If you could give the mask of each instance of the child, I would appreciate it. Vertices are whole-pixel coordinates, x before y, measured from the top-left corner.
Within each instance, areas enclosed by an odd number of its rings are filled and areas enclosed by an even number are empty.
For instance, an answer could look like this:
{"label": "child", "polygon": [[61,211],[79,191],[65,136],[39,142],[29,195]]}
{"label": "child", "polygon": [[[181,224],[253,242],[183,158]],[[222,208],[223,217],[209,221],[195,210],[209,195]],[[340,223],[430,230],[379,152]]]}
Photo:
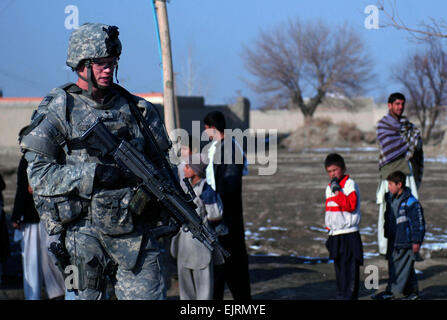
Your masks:
{"label": "child", "polygon": [[425,232],[425,222],[422,208],[419,202],[412,194],[410,189],[405,186],[406,177],[404,173],[400,171],[394,171],[387,178],[389,190],[385,196],[386,204],[384,232],[385,236],[388,240],[387,256],[389,277],[387,287],[385,291],[373,296],[372,299],[383,300],[393,299],[399,295],[403,295],[405,300],[415,300],[419,299],[417,279],[414,268],[414,262],[420,259],[419,254],[420,246],[423,241]]}
{"label": "child", "polygon": [[[213,264],[222,263],[222,257],[213,257],[212,253],[199,241],[193,238],[191,233],[180,230],[178,234],[172,239],[171,246],[171,253],[177,260],[180,300],[211,300],[213,297]],[[202,221],[210,226],[215,226],[219,225],[219,230],[223,226],[218,224],[222,221],[222,207],[220,199],[218,195],[206,182],[205,176],[206,165],[199,154],[195,154],[190,157],[190,161],[184,167],[184,176],[189,179],[196,195],[194,201],[197,206],[196,210]],[[186,185],[185,192],[187,192]]]}
{"label": "child", "polygon": [[183,178],[185,178],[184,173],[185,164],[187,163],[189,158],[192,154],[197,153],[200,148],[200,141],[195,137],[190,135],[189,134],[187,139],[181,139],[180,153],[180,157],[181,161],[177,166],[178,172],[179,181],[182,188],[186,190],[186,186],[183,181]]}
{"label": "child", "polygon": [[360,267],[363,263],[363,250],[361,238],[359,232],[359,225],[361,216],[360,209],[360,193],[357,184],[347,175],[345,175],[346,169],[344,159],[338,154],[333,153],[328,155],[325,160],[325,168],[331,180],[326,189],[326,208],[325,221],[326,227],[329,231],[329,237],[326,243],[330,258],[334,260],[336,276],[336,299],[343,299],[356,300],[358,297],[359,285],[359,271]]}

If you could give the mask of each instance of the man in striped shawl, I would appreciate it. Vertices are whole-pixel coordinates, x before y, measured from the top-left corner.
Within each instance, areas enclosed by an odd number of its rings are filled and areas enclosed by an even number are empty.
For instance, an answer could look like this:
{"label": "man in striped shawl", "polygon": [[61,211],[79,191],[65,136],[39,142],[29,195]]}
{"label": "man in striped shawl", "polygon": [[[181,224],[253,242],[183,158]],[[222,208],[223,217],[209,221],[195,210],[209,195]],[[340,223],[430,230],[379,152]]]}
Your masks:
{"label": "man in striped shawl", "polygon": [[384,198],[385,194],[388,190],[387,176],[394,171],[401,171],[406,174],[406,185],[410,188],[413,195],[418,199],[418,194],[417,190],[421,184],[423,171],[423,156],[422,141],[419,129],[406,118],[402,115],[405,108],[405,96],[400,93],[394,93],[389,96],[388,103],[389,112],[377,123],[377,137],[380,149],[379,162],[380,180],[377,191],[377,204],[379,204],[378,231],[378,240],[379,252],[386,255],[387,245],[387,240],[384,236],[384,213],[386,205]]}

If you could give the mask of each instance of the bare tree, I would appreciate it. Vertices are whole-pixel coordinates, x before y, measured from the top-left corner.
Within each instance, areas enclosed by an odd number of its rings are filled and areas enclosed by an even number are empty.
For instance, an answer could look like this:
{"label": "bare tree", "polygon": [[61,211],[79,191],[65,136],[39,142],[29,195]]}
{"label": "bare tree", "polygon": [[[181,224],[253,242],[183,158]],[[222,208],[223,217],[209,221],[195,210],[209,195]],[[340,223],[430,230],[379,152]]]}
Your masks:
{"label": "bare tree", "polygon": [[196,90],[197,83],[198,81],[197,68],[193,60],[193,48],[194,47],[190,46],[188,48],[188,52],[186,64],[187,65],[182,68],[182,72],[181,74],[183,81],[183,85],[186,89],[186,95],[188,96],[192,96]]}
{"label": "bare tree", "polygon": [[178,78],[178,82],[180,89],[185,95],[189,96],[198,95],[209,96],[212,88],[213,82],[210,76],[202,67],[197,61],[196,55],[195,48],[194,44],[188,45],[186,61],[182,64],[181,68],[181,72],[177,73]]}
{"label": "bare tree", "polygon": [[427,42],[427,49],[409,56],[401,66],[394,70],[393,74],[394,78],[402,84],[409,93],[410,97],[408,104],[409,112],[418,118],[420,125],[424,142],[429,140],[439,116],[447,101],[447,53],[439,42],[432,39],[431,41]]}
{"label": "bare tree", "polygon": [[447,24],[444,19],[440,19],[428,18],[429,22],[420,21],[417,26],[408,26],[405,22],[400,16],[398,12],[396,0],[391,1],[391,0],[386,1],[384,0],[377,0],[377,7],[386,15],[387,22],[381,26],[384,27],[391,26],[397,29],[402,30],[408,31],[412,36],[418,40],[425,41],[429,40],[433,37],[442,38],[447,38]]}
{"label": "bare tree", "polygon": [[[246,69],[256,78],[256,82],[246,81],[257,92],[263,94],[267,103],[275,103],[279,107],[289,105],[293,108],[299,108],[307,121],[311,120],[313,114],[328,93],[337,93],[348,97],[361,93],[364,85],[371,77],[372,62],[365,53],[363,42],[353,29],[346,25],[338,26],[329,26],[322,21],[303,23],[298,19],[267,32],[262,32],[252,46],[244,46],[243,57]],[[309,94],[310,99],[305,99],[304,94]]]}

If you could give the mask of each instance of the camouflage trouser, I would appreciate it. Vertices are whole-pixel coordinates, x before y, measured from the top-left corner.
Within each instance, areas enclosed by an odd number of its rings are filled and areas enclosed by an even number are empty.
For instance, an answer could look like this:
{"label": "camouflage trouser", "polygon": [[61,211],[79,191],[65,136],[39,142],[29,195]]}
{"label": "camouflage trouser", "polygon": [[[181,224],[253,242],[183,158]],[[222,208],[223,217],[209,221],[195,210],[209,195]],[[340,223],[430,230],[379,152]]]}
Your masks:
{"label": "camouflage trouser", "polygon": [[[79,269],[79,287],[78,294],[80,300],[94,300],[107,299],[105,294],[107,277],[106,271],[114,261],[111,258],[99,237],[95,236],[91,229],[84,226],[77,230],[67,230],[66,247],[71,256],[72,262]],[[130,270],[126,270],[118,263],[115,277],[111,279],[114,284],[115,294],[118,299],[123,300],[160,300],[166,298],[166,290],[160,267],[159,258],[159,250],[150,245],[150,241],[143,241],[142,246],[137,259],[136,265]]]}

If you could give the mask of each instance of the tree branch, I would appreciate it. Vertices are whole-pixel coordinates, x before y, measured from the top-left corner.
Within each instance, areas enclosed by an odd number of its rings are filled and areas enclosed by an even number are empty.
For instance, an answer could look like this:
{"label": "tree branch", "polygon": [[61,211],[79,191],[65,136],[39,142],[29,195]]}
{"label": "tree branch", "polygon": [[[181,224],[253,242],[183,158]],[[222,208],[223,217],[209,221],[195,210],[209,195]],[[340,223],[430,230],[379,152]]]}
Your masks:
{"label": "tree branch", "polygon": [[[385,0],[377,0],[377,5],[378,9],[382,11],[386,16],[389,19],[390,23],[381,27],[391,26],[397,29],[402,30],[408,31],[412,36],[421,41],[425,41],[433,37],[442,38],[447,38],[447,27],[441,18],[438,22],[435,18],[430,18],[432,24],[427,24],[422,21],[422,28],[408,27],[404,22],[398,15],[397,10],[396,1],[394,1],[394,5],[390,4],[391,12],[385,8]],[[417,35],[422,35],[425,37],[420,37]]]}

